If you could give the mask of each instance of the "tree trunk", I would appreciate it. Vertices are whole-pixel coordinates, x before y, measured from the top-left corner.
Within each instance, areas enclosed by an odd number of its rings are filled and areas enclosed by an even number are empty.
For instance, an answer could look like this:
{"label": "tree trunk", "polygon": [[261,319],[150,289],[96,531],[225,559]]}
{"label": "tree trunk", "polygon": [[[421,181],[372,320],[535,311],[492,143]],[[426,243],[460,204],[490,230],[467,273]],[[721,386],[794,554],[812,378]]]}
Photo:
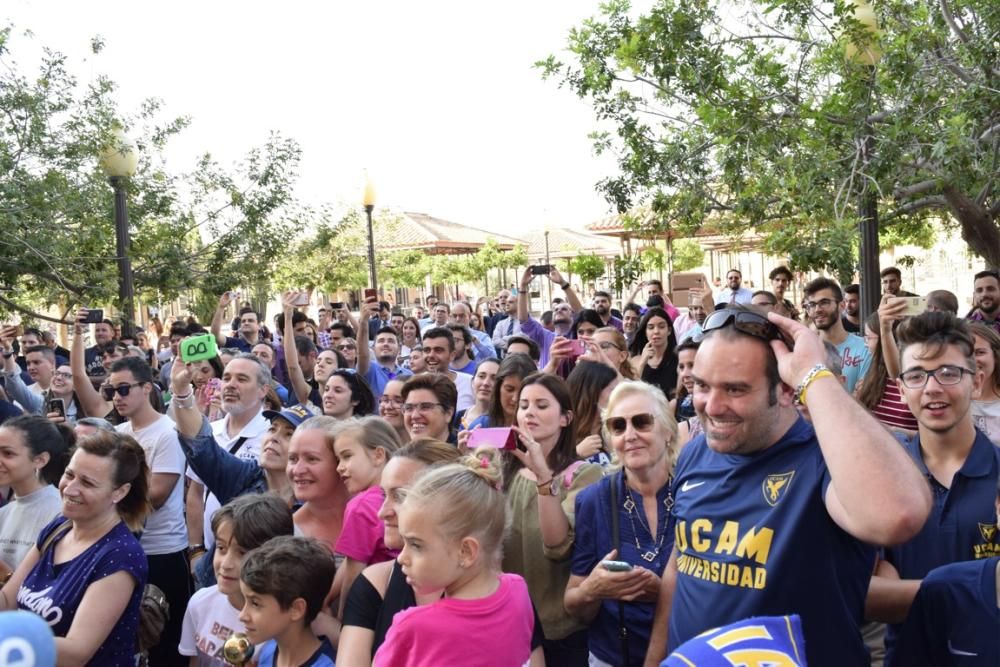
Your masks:
{"label": "tree trunk", "polygon": [[979,205],[955,186],[949,185],[944,187],[942,192],[948,204],[950,210],[961,226],[962,237],[972,250],[984,258],[988,267],[993,268],[1000,267],[1000,227],[984,207]]}

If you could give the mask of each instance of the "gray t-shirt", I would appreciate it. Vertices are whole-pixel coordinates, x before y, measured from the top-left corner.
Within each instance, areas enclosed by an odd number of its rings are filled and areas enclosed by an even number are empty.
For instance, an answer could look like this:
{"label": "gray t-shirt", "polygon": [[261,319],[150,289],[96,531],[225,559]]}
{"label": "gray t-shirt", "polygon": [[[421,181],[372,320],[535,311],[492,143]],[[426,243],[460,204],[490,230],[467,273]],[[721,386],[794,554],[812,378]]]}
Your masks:
{"label": "gray t-shirt", "polygon": [[11,502],[0,509],[0,560],[13,570],[17,567],[37,540],[41,530],[61,512],[61,500],[59,490],[51,483],[23,497],[17,497]]}

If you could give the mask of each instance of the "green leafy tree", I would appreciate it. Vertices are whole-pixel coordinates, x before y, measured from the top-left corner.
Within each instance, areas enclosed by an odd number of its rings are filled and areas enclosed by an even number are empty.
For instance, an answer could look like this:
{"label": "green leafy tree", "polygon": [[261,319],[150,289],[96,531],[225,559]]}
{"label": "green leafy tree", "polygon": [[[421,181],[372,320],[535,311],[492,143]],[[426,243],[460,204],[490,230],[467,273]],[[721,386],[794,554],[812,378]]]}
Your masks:
{"label": "green leafy tree", "polygon": [[593,254],[581,255],[563,260],[564,268],[569,274],[578,276],[584,284],[588,284],[605,274],[606,266],[605,261],[601,258]]}
{"label": "green leafy tree", "polygon": [[704,264],[704,259],[705,251],[697,241],[693,239],[677,239],[672,242],[673,270],[677,272],[685,272],[700,267]]}
{"label": "green leafy tree", "polygon": [[[853,271],[859,192],[874,190],[883,225],[917,233],[934,216],[958,228],[972,250],[994,265],[1000,265],[1000,116],[997,95],[1000,6],[993,0],[887,0],[874,6],[883,36],[874,43],[853,3],[841,0],[825,5],[805,0],[756,0],[735,4],[721,0],[660,0],[643,16],[633,12],[626,0],[608,0],[598,16],[570,31],[568,65],[553,56],[539,63],[544,73],[591,103],[602,126],[591,135],[597,152],[613,151],[620,171],[598,183],[606,198],[622,213],[648,203],[651,213],[640,225],[652,234],[671,228],[690,233],[704,226],[736,238],[751,228],[766,237],[769,251],[790,255],[798,268]],[[867,42],[882,58],[874,69],[845,56],[845,45]]]}
{"label": "green leafy tree", "polygon": [[[288,235],[290,210],[295,209],[291,194],[300,152],[296,142],[274,134],[265,146],[252,150],[235,169],[224,169],[207,154],[187,173],[169,170],[162,154],[169,141],[188,125],[188,117],[163,118],[159,99],[145,100],[137,111],[122,114],[112,102],[116,84],[101,75],[82,87],[69,72],[66,56],[46,48],[36,71],[24,73],[12,56],[13,28],[0,28],[0,176],[0,212],[6,227],[0,250],[0,308],[30,314],[40,306],[117,303],[117,271],[112,192],[97,157],[114,142],[111,132],[116,123],[124,126],[139,148],[138,170],[127,182],[132,262],[137,295],[170,299],[196,286],[214,294],[265,275]],[[95,58],[104,44],[97,38],[92,43]]]}

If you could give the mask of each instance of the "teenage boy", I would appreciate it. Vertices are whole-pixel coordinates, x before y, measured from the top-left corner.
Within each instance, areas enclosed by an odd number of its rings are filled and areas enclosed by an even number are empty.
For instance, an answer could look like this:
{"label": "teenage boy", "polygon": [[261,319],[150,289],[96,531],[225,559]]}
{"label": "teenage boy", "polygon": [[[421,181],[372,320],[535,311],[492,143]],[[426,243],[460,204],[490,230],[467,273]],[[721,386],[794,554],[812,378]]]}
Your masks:
{"label": "teenage boy", "polygon": [[822,340],[832,343],[842,356],[843,374],[847,391],[852,394],[856,384],[866,374],[871,362],[871,354],[862,337],[846,332],[841,317],[841,305],[843,294],[839,285],[829,278],[819,277],[808,283],[804,289],[806,311],[812,319]]}
{"label": "teenage boy", "polygon": [[[1000,555],[989,558],[950,564],[931,571],[923,580],[898,637],[896,655],[899,664],[910,665],[996,665],[1000,664],[1000,644],[995,633],[1000,625]],[[1000,528],[1000,480],[998,480],[996,503],[997,520],[993,526],[980,524],[981,530],[995,536]]]}
{"label": "teenage boy", "polygon": [[258,654],[258,667],[274,667],[279,664],[315,667],[334,667],[334,650],[326,638],[319,640],[309,626],[322,609],[335,575],[334,559],[328,547],[311,537],[276,537],[248,555],[242,566],[240,588],[245,601],[239,617],[251,642],[257,645],[263,644]]}
{"label": "teenage boy", "polygon": [[[885,549],[884,559],[870,585],[865,609],[871,619],[898,624],[904,620],[923,578],[934,568],[954,562],[988,558],[1000,554],[995,530],[983,530],[994,525],[996,481],[1000,471],[1000,450],[974,428],[970,415],[971,402],[978,395],[984,374],[976,369],[972,336],[965,322],[943,312],[928,312],[904,320],[896,330],[902,371],[898,380],[899,390],[918,422],[917,435],[902,443],[922,474],[934,500],[930,515],[921,530],[911,539]],[[886,666],[911,664],[894,658],[894,645],[898,626],[889,626],[886,638]]]}
{"label": "teenage boy", "polygon": [[241,567],[248,553],[261,546],[273,537],[293,534],[294,526],[290,509],[282,499],[272,494],[248,494],[235,499],[217,511],[212,517],[211,526],[216,543],[213,564],[217,584],[200,590],[191,598],[184,616],[181,638],[178,650],[181,655],[197,658],[192,663],[205,667],[228,667],[223,655],[224,643],[232,633],[245,631],[238,615],[245,604],[239,583]]}

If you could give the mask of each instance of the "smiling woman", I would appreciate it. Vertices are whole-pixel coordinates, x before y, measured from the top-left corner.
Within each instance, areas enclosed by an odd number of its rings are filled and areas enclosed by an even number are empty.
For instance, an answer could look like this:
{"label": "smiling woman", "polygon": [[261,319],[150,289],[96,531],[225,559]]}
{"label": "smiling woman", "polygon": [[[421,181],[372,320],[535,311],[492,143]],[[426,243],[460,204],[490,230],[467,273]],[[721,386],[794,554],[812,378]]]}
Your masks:
{"label": "smiling woman", "polygon": [[111,432],[101,432],[81,440],[58,485],[63,499],[62,514],[42,529],[37,542],[0,593],[0,610],[18,608],[38,613],[48,623],[54,633],[59,664],[94,664],[124,667],[134,665],[137,648],[140,603],[148,572],[145,554],[130,530],[139,530],[150,509],[147,481],[149,473],[142,448],[131,437]]}

